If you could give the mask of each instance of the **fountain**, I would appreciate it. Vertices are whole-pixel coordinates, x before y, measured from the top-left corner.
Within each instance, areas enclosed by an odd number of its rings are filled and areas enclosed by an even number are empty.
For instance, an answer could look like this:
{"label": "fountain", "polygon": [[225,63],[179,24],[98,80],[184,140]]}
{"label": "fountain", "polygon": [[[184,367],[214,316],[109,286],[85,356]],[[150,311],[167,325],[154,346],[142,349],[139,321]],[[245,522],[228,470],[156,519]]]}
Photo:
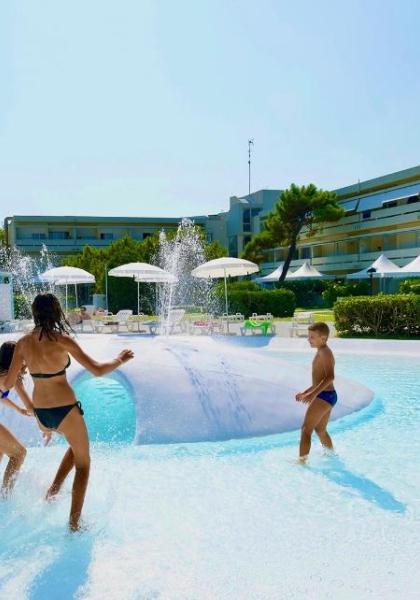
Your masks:
{"label": "fountain", "polygon": [[46,270],[53,267],[55,262],[54,257],[49,251],[47,247],[43,245],[38,257],[32,257],[22,254],[16,247],[0,247],[0,268],[11,274],[11,278],[13,289],[15,296],[15,316],[19,318],[29,318],[31,314],[31,304],[33,299],[40,289],[47,291],[54,291],[53,284],[41,283],[39,280],[39,275]]}
{"label": "fountain", "polygon": [[[176,277],[176,282],[163,285],[159,292],[158,299],[158,312],[162,322],[169,319],[170,311],[175,308],[211,313],[217,312],[219,302],[214,293],[214,285],[212,280],[199,279],[192,277],[191,273],[193,269],[206,261],[202,240],[199,230],[191,219],[183,218],[174,237],[169,239],[163,230],[160,234],[160,243],[157,261],[162,268]],[[169,326],[164,330],[169,331]]]}

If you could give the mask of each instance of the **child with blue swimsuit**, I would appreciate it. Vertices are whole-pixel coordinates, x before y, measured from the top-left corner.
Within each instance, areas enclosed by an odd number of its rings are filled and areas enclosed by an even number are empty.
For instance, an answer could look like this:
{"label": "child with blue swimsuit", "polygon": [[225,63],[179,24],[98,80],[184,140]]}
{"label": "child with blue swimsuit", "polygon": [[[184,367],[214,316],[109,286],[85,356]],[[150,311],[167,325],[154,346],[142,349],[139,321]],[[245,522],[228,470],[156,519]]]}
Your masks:
{"label": "child with blue swimsuit", "polygon": [[319,322],[308,326],[308,340],[311,347],[317,349],[312,365],[312,385],[304,391],[296,394],[296,401],[302,402],[309,405],[305,415],[301,431],[301,435],[299,455],[299,461],[304,464],[309,456],[312,435],[315,431],[324,447],[333,450],[333,445],[330,435],[326,432],[332,409],[337,401],[337,394],[334,388],[334,370],[335,362],[333,354],[327,343],[330,331],[327,323]]}

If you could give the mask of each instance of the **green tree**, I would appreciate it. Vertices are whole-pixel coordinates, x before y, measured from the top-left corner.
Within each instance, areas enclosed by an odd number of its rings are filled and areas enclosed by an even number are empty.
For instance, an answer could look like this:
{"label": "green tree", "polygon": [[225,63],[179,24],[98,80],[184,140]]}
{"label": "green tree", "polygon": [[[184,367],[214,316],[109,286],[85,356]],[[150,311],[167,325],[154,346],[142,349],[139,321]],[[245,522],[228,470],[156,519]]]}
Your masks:
{"label": "green tree", "polygon": [[4,229],[0,227],[0,246],[4,244],[5,236]]}
{"label": "green tree", "polygon": [[288,246],[288,252],[279,281],[282,282],[285,278],[302,232],[308,237],[315,235],[320,228],[325,223],[338,221],[344,214],[344,210],[337,204],[337,197],[335,193],[318,189],[315,185],[299,186],[292,184],[290,188],[282,192],[279,199],[271,213],[266,218],[263,231],[255,236],[245,248],[243,256],[248,259],[261,261],[264,249],[280,246]]}

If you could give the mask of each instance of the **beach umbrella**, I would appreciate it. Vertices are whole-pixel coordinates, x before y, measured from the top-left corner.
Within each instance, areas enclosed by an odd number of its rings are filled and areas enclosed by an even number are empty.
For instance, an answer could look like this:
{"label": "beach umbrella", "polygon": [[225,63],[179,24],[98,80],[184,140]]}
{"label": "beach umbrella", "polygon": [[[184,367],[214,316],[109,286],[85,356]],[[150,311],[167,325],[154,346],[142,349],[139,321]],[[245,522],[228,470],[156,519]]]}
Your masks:
{"label": "beach umbrella", "polygon": [[213,279],[220,278],[224,278],[225,298],[225,302],[226,314],[228,315],[227,277],[235,277],[248,275],[259,271],[259,266],[248,260],[230,257],[225,257],[212,260],[200,265],[192,271],[192,276],[199,278],[209,278]]}
{"label": "beach umbrella", "polygon": [[[39,275],[39,280],[42,282],[48,282],[58,286],[63,285],[65,286],[65,302],[66,314],[68,310],[68,285],[75,285],[83,283],[95,283],[95,276],[86,271],[77,267],[65,266],[50,269]],[[76,297],[77,295],[77,287],[76,289]]]}
{"label": "beach umbrella", "polygon": [[140,282],[174,283],[177,281],[176,277],[157,266],[146,263],[134,262],[122,265],[112,269],[107,273],[111,276],[118,277],[129,277],[134,279],[137,283],[138,315],[140,311],[140,299],[139,286]]}
{"label": "beach umbrella", "polygon": [[371,265],[357,272],[346,275],[347,279],[366,279],[373,278],[398,277],[401,270],[397,265],[390,260],[382,253]]}
{"label": "beach umbrella", "polygon": [[290,280],[307,279],[334,279],[334,277],[330,275],[323,274],[319,271],[306,260],[295,272],[287,272],[286,279]]}
{"label": "beach umbrella", "polygon": [[420,255],[419,255],[406,265],[400,269],[400,270],[397,274],[398,277],[420,277]]}

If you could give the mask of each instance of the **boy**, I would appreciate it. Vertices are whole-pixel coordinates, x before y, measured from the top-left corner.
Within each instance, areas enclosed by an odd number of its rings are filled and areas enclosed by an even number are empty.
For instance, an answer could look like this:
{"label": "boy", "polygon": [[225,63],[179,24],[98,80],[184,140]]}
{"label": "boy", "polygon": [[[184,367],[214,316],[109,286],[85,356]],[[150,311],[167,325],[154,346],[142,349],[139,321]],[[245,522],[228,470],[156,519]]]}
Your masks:
{"label": "boy", "polygon": [[318,349],[312,364],[312,385],[303,392],[296,394],[296,401],[309,404],[302,426],[299,455],[299,462],[305,463],[310,453],[312,432],[315,430],[323,446],[333,451],[332,441],[326,429],[332,409],[337,401],[337,394],[333,386],[334,376],[334,366],[335,362],[333,354],[327,343],[330,331],[327,323],[319,322],[308,326],[308,340],[311,347]]}

